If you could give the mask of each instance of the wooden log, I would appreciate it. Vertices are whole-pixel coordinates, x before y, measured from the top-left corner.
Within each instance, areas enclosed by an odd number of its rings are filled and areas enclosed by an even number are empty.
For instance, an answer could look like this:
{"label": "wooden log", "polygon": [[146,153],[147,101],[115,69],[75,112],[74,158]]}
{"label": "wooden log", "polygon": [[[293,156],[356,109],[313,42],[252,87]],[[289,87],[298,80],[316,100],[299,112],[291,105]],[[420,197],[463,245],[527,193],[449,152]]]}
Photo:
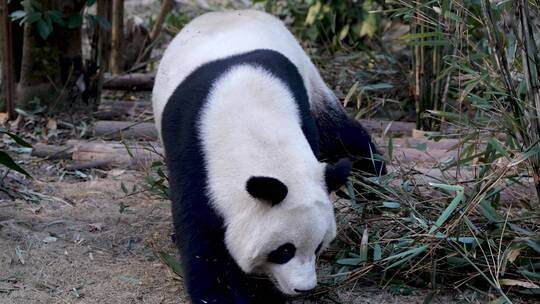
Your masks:
{"label": "wooden log", "polygon": [[123,111],[103,110],[98,109],[97,111],[93,113],[93,117],[96,119],[102,120],[119,121],[128,119],[128,113]]}
{"label": "wooden log", "polygon": [[70,140],[66,146],[58,146],[42,144],[38,144],[34,145],[31,155],[44,158],[51,160],[57,160],[61,159],[68,160],[73,160],[74,162],[65,166],[65,170],[79,170],[91,168],[103,168],[118,167],[134,169],[138,169],[142,166],[149,166],[153,161],[162,160],[163,149],[154,144],[142,144],[132,143],[127,145],[117,142],[88,142],[76,140]]}
{"label": "wooden log", "polygon": [[412,134],[412,130],[415,128],[415,124],[411,122],[392,121],[380,120],[376,120],[360,119],[359,121],[368,131],[372,132],[376,132],[377,134],[382,133],[386,131],[386,135],[398,135],[409,136]]}
{"label": "wooden log", "polygon": [[31,155],[37,157],[39,157],[51,160],[66,159],[71,159],[73,152],[73,145],[61,146],[42,144],[38,143],[38,144],[33,145]]}
{"label": "wooden log", "polygon": [[127,74],[114,76],[106,75],[103,85],[103,89],[114,90],[120,90],[143,91],[151,91],[154,83],[155,75],[151,74],[139,73],[133,73]]}
{"label": "wooden log", "polygon": [[99,110],[127,111],[129,115],[130,114],[135,114],[131,111],[140,110],[151,109],[151,103],[148,101],[139,101],[119,100],[115,100],[103,99],[100,103]]}
{"label": "wooden log", "polygon": [[413,148],[399,148],[393,151],[393,157],[401,163],[406,163],[419,162],[423,163],[434,164],[438,162],[442,162],[447,160],[451,157],[457,157],[457,151],[454,150],[450,151],[435,149],[425,151],[421,151]]}
{"label": "wooden log", "polygon": [[[103,138],[114,139],[131,139],[142,138],[150,140],[157,140],[157,131],[154,123],[142,123],[136,124],[132,122],[122,121],[112,121],[105,120],[96,122],[94,129],[94,136],[107,136]],[[395,136],[398,135],[410,135],[412,130],[414,127],[414,123],[402,122],[396,122],[372,120],[361,120],[362,125],[369,131],[376,135],[381,133],[391,124],[386,134]]]}
{"label": "wooden log", "polygon": [[100,137],[104,139],[135,139],[156,140],[158,137],[157,131],[153,123],[138,123],[122,121],[107,121],[97,121],[94,125],[93,135],[96,137]]}
{"label": "wooden log", "polygon": [[128,101],[102,100],[98,109],[94,114],[94,118],[101,120],[125,120],[130,117],[134,117],[145,112],[151,113],[151,103],[146,101]]}
{"label": "wooden log", "polygon": [[[422,146],[425,145],[425,151],[434,150],[453,150],[459,145],[460,141],[459,139],[442,139],[438,141],[429,140],[425,139],[421,139],[407,137],[407,138],[392,138],[394,149],[399,148],[409,148],[418,149],[422,150]],[[388,144],[388,139],[385,139],[383,143],[382,138],[375,138],[375,142],[383,149],[387,149],[386,148]]]}
{"label": "wooden log", "polygon": [[82,141],[75,144],[72,159],[80,163],[85,163],[94,162],[101,165],[112,166],[134,169],[149,166],[152,162],[164,159],[163,158],[163,149],[161,148],[146,144],[132,144],[126,145],[121,143],[85,142]]}
{"label": "wooden log", "polygon": [[71,171],[81,170],[95,168],[103,168],[110,167],[112,164],[110,160],[96,160],[94,161],[78,162],[64,166],[66,170]]}

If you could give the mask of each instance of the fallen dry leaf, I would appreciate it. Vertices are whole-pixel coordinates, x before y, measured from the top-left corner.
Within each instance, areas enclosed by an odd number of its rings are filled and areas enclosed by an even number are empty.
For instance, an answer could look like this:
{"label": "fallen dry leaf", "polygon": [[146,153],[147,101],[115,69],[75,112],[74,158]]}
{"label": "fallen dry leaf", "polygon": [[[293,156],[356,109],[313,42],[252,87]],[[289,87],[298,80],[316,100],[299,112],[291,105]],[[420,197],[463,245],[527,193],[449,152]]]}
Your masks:
{"label": "fallen dry leaf", "polygon": [[46,127],[49,131],[53,131],[57,130],[57,123],[55,119],[51,118],[49,118],[47,122]]}

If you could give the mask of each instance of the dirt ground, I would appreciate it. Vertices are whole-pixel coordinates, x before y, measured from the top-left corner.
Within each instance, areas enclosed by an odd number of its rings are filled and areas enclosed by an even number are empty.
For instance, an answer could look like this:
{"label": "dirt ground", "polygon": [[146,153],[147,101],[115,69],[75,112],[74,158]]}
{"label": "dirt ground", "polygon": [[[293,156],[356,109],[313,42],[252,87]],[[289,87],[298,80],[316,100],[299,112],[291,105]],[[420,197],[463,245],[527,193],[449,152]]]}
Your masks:
{"label": "dirt ground", "polygon": [[[137,172],[116,171],[111,175],[89,181],[71,182],[54,182],[40,185],[36,190],[49,196],[36,205],[20,200],[0,202],[0,303],[183,303],[182,285],[177,282],[166,266],[161,262],[153,250],[173,251],[172,243],[156,236],[167,236],[171,232],[169,203],[139,197],[120,198],[124,195],[120,188],[121,181],[129,187],[138,179]],[[166,241],[159,245],[160,240]]]}
{"label": "dirt ground", "polygon": [[[114,169],[85,180],[52,181],[48,178],[34,181],[29,187],[33,193],[39,193],[39,202],[4,199],[0,201],[0,303],[187,303],[181,280],[160,260],[158,252],[162,251],[174,256],[176,251],[170,239],[171,223],[169,203],[146,195],[126,196],[121,189],[121,182],[129,189],[132,185],[142,182],[143,176],[140,172]],[[428,292],[419,290],[408,296],[399,296],[372,288],[360,289],[350,287],[337,293],[340,303],[421,303]],[[315,303],[333,303],[320,298]],[[294,303],[314,303],[299,300]]]}

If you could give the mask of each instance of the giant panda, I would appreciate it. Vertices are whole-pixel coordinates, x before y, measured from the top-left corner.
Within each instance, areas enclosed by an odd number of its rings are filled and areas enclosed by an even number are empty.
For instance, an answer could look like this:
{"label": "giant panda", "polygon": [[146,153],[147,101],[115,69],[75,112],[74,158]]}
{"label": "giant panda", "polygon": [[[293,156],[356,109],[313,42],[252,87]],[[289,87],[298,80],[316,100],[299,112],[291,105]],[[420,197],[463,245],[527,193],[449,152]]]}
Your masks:
{"label": "giant panda", "polygon": [[280,303],[286,299],[281,295],[299,295],[312,290],[317,284],[315,258],[336,236],[336,225],[329,193],[338,189],[345,183],[353,165],[369,173],[379,174],[384,172],[384,165],[372,157],[377,151],[368,134],[357,122],[348,118],[333,94],[325,84],[317,70],[294,37],[278,19],[268,14],[252,10],[207,13],[192,20],[169,44],[158,67],[153,92],[153,105],[155,120],[164,148],[169,177],[176,242],[180,250],[185,282],[192,303]]}

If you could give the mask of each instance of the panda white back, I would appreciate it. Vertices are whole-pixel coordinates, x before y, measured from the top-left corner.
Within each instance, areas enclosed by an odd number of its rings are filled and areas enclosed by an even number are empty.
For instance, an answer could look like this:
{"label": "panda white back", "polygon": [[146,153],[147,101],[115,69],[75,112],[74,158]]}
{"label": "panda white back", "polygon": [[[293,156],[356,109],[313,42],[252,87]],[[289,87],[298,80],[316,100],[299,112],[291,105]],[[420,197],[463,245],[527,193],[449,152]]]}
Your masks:
{"label": "panda white back", "polygon": [[[153,104],[156,126],[161,130],[161,115],[166,103],[173,92],[186,76],[202,64],[214,60],[258,49],[274,50],[284,55],[296,66],[303,79],[311,103],[318,102],[322,99],[318,95],[329,95],[333,97],[316,69],[297,41],[280,20],[266,13],[254,10],[241,10],[239,11],[217,12],[207,13],[194,19],[182,29],[178,35],[173,39],[164,54],[159,66],[153,92]],[[329,98],[333,103],[335,98]]]}

